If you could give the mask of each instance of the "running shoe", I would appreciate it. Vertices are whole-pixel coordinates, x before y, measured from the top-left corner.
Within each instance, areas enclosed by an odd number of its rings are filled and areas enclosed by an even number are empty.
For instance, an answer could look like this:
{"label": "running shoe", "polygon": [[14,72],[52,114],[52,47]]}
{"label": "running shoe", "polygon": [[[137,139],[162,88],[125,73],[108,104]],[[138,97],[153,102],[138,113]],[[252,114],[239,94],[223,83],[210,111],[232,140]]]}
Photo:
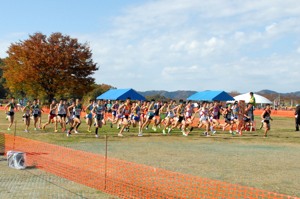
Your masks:
{"label": "running shoe", "polygon": [[67,134],[67,138],[68,137],[71,135],[70,130],[68,130],[66,136]]}

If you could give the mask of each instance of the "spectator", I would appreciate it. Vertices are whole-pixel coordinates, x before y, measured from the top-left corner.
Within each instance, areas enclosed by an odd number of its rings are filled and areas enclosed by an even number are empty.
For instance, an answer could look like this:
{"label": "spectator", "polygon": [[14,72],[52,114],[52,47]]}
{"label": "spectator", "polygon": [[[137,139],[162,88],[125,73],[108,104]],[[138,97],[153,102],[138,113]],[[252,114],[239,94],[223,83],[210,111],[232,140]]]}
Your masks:
{"label": "spectator", "polygon": [[295,114],[295,119],[296,131],[299,131],[300,119],[300,105],[298,104],[296,105]]}
{"label": "spectator", "polygon": [[253,111],[254,113],[254,108],[256,104],[256,100],[254,96],[254,93],[252,92],[250,92],[250,98],[249,102],[250,106],[249,114],[247,115],[249,115],[252,122],[254,121],[254,114]]}

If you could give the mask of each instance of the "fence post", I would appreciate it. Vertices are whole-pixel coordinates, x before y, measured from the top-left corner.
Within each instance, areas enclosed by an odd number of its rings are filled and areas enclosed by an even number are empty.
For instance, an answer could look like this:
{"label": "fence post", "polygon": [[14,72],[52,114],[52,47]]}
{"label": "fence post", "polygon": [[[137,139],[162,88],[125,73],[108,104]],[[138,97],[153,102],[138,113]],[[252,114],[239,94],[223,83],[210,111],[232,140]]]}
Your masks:
{"label": "fence post", "polygon": [[15,122],[14,135],[13,148],[13,152],[15,150],[15,146],[16,134],[16,130],[17,122],[15,119],[14,124]]}
{"label": "fence post", "polygon": [[107,186],[107,150],[108,146],[107,148],[108,138],[107,134],[106,132],[105,139],[105,176],[104,181],[105,179],[104,186],[104,190],[106,190]]}

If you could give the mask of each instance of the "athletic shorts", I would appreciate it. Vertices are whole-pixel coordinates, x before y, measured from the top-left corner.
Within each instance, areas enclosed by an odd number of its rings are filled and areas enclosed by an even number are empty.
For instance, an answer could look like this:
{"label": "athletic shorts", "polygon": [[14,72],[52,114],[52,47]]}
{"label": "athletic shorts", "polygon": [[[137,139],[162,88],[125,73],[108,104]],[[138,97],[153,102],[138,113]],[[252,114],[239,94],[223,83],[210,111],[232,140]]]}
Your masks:
{"label": "athletic shorts", "polygon": [[112,115],[115,116],[117,115],[117,112],[116,111],[112,111]]}
{"label": "athletic shorts", "polygon": [[148,115],[148,119],[150,120],[154,118],[154,115]]}
{"label": "athletic shorts", "polygon": [[269,120],[265,120],[263,121],[267,124],[270,124],[270,121]]}
{"label": "athletic shorts", "polygon": [[39,114],[33,114],[34,119],[35,118],[39,117]]}
{"label": "athletic shorts", "polygon": [[162,120],[166,118],[166,114],[160,114],[160,119]]}
{"label": "athletic shorts", "polygon": [[140,122],[140,116],[134,116],[133,119],[138,122],[139,120]]}
{"label": "athletic shorts", "polygon": [[66,118],[66,114],[59,114],[57,115],[61,118]]}
{"label": "athletic shorts", "polygon": [[184,117],[183,116],[179,116],[178,121],[179,123],[183,121],[184,119]]}
{"label": "athletic shorts", "polygon": [[128,120],[129,119],[129,115],[124,115],[122,116],[123,120],[124,118]]}
{"label": "athletic shorts", "polygon": [[174,114],[170,114],[170,112],[167,116],[167,117],[172,118],[174,118]]}
{"label": "athletic shorts", "polygon": [[30,115],[28,114],[24,114],[23,117],[24,118],[28,119],[29,117],[30,119]]}
{"label": "athletic shorts", "polygon": [[14,112],[8,112],[7,115],[10,116],[14,116]]}
{"label": "athletic shorts", "polygon": [[51,120],[55,117],[56,117],[56,114],[51,114],[49,115]]}
{"label": "athletic shorts", "polygon": [[92,113],[88,113],[90,114],[86,114],[86,118],[90,119],[94,118],[93,117]]}
{"label": "athletic shorts", "polygon": [[205,116],[202,116],[200,119],[201,123],[203,121],[207,121],[209,119]]}
{"label": "athletic shorts", "polygon": [[219,120],[220,119],[219,115],[215,115],[214,114],[213,119]]}
{"label": "athletic shorts", "polygon": [[80,116],[78,115],[74,115],[73,114],[72,119],[76,118],[80,119]]}
{"label": "athletic shorts", "polygon": [[104,119],[103,114],[97,114],[96,117],[97,120],[100,121]]}
{"label": "athletic shorts", "polygon": [[250,122],[252,120],[249,118],[245,117],[242,119],[246,122]]}

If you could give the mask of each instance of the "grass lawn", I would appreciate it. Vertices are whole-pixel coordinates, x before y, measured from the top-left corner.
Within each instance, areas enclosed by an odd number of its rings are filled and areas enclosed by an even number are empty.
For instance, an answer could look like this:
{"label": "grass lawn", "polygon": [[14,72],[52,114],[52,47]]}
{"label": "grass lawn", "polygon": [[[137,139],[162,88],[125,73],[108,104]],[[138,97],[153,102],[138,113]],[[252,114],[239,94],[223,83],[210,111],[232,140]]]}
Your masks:
{"label": "grass lawn", "polygon": [[[170,136],[164,136],[159,132],[154,132],[146,130],[143,137],[137,137],[137,129],[131,128],[129,133],[125,132],[123,138],[117,137],[118,130],[107,125],[102,128],[99,132],[100,138],[95,138],[93,133],[86,133],[87,128],[84,121],[79,129],[80,133],[67,138],[65,133],[53,133],[53,125],[49,125],[46,130],[34,131],[32,125],[30,133],[23,132],[24,126],[22,122],[20,113],[16,113],[17,122],[16,135],[43,141],[72,148],[105,155],[105,142],[104,135],[108,135],[108,156],[116,158],[187,174],[249,186],[280,193],[300,197],[300,133],[294,131],[294,122],[293,118],[274,117],[271,123],[271,130],[268,137],[264,139],[262,130],[247,132],[242,136],[232,136],[226,131],[219,131],[216,135],[209,137],[202,136],[203,130],[196,129],[192,134],[187,137],[182,136],[178,129],[172,132]],[[4,115],[0,119],[0,130],[3,132],[13,134],[15,131],[7,131],[7,121]],[[43,115],[43,122],[46,121],[47,115]],[[257,117],[255,121],[261,121]]]}

